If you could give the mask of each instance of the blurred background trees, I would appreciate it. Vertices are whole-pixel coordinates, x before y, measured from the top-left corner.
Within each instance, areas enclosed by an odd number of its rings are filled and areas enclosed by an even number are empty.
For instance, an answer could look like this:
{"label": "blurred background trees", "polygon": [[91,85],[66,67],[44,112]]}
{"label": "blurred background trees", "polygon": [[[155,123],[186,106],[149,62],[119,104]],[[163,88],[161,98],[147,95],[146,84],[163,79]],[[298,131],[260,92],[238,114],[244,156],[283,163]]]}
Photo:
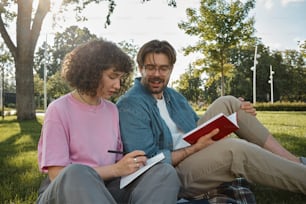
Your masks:
{"label": "blurred background trees", "polygon": [[[306,64],[306,40],[299,42],[299,50],[273,51],[254,35],[254,18],[249,15],[249,11],[254,8],[255,0],[240,1],[212,0],[201,0],[199,8],[186,10],[187,22],[178,22],[178,27],[187,34],[198,39],[197,43],[184,48],[184,54],[199,53],[201,57],[190,63],[178,80],[171,82],[171,86],[183,94],[191,103],[210,103],[221,95],[228,95],[241,96],[248,100],[252,101],[252,81],[253,73],[250,68],[254,65],[254,51],[256,46],[260,55],[256,69],[257,79],[256,84],[257,102],[267,102],[271,101],[270,78],[270,65],[273,69],[274,101],[287,101],[292,102],[299,101],[306,102]],[[0,31],[2,39],[0,43],[1,53],[0,61],[1,65],[1,78],[2,96],[6,93],[14,93],[17,97],[17,115],[19,120],[35,119],[35,109],[43,107],[44,88],[44,70],[47,69],[46,75],[47,87],[47,99],[48,103],[71,90],[62,80],[59,72],[62,60],[67,52],[71,51],[76,46],[89,40],[100,38],[85,27],[81,28],[75,25],[66,28],[60,32],[53,31],[53,39],[47,39],[41,44],[37,46],[37,39],[40,34],[40,27],[44,19],[44,15],[50,11],[51,1],[37,0],[36,8],[32,7],[32,1],[21,1],[5,0],[0,3]],[[62,4],[74,8],[77,19],[86,21],[86,17],[79,15],[83,9],[93,1],[68,0]],[[133,42],[124,41],[117,44],[134,59],[139,46]],[[7,32],[9,24],[16,21],[17,43],[14,42]],[[110,17],[115,7],[115,1],[108,1],[108,12],[105,18],[105,27],[111,22]],[[120,94],[124,93],[133,84],[133,76],[129,76],[126,80]],[[167,3],[172,6],[176,5],[175,1],[171,0]],[[138,72],[135,66],[134,77]],[[99,0],[92,3],[99,3],[104,0]],[[118,96],[111,100],[116,101]],[[25,8],[29,8],[26,13]],[[65,12],[64,8],[61,12]]]}

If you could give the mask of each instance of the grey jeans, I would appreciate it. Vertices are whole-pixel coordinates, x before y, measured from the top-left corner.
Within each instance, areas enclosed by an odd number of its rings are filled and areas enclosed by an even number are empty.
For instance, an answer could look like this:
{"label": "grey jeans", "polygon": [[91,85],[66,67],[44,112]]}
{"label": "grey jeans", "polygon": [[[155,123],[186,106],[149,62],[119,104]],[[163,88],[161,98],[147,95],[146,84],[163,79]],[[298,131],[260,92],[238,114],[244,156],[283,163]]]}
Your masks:
{"label": "grey jeans", "polygon": [[84,165],[76,164],[72,164],[66,167],[46,188],[39,196],[37,200],[37,204],[114,204],[118,203],[127,204],[144,204],[142,203],[154,204],[158,203],[167,204],[176,203],[178,191],[179,191],[180,185],[175,169],[171,165],[160,163],[151,168],[136,180],[123,189],[119,189],[120,178],[107,182],[103,181],[93,168]]}
{"label": "grey jeans", "polygon": [[180,196],[187,197],[193,197],[204,193],[219,186],[222,182],[228,182],[233,180],[237,177],[242,177],[247,178],[248,182],[255,183],[286,190],[306,194],[306,166],[301,164],[296,163],[280,157],[262,148],[269,134],[268,130],[253,116],[240,109],[240,101],[232,96],[226,96],[218,99],[211,105],[199,121],[201,124],[218,113],[222,112],[228,115],[234,112],[238,112],[238,124],[240,128],[236,133],[240,139],[236,138],[229,138],[220,140],[183,160],[176,168],[184,189],[181,191]]}

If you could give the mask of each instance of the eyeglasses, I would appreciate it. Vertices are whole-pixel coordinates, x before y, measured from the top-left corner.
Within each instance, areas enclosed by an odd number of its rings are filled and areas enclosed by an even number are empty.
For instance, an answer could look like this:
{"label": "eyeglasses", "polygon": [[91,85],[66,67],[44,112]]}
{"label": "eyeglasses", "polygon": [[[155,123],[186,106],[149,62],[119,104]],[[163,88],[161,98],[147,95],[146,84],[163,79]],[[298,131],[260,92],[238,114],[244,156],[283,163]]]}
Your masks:
{"label": "eyeglasses", "polygon": [[145,70],[148,75],[152,75],[157,71],[158,71],[160,75],[165,75],[169,74],[169,73],[172,68],[172,66],[168,65],[161,65],[161,66],[150,64],[146,64],[148,65],[143,65],[143,66]]}

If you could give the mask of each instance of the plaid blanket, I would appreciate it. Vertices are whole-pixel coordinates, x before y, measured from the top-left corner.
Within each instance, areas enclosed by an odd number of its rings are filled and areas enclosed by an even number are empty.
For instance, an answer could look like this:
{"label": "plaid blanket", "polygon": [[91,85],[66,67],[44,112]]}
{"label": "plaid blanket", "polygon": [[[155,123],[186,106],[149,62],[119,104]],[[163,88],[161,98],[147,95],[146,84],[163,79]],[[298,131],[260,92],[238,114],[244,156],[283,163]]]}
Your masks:
{"label": "plaid blanket", "polygon": [[183,202],[183,203],[196,204],[203,204],[207,203],[212,204],[256,204],[256,202],[255,197],[253,193],[249,188],[250,187],[248,182],[243,178],[236,178],[234,181],[230,182],[226,182],[222,184],[217,188],[204,193],[187,202]]}

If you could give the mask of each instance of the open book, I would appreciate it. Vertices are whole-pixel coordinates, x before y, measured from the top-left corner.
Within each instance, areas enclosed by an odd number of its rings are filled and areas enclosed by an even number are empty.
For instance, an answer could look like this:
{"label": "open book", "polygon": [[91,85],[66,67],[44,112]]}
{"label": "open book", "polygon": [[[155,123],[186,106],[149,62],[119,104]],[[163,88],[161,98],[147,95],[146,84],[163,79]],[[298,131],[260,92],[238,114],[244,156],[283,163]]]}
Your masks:
{"label": "open book", "polygon": [[129,175],[121,177],[120,184],[120,189],[124,188],[124,187],[130,183],[150,168],[165,158],[165,157],[163,153],[159,153],[153,157],[148,159],[145,166],[141,167],[140,169],[133,173]]}
{"label": "open book", "polygon": [[194,144],[201,137],[208,133],[217,128],[219,129],[219,133],[212,138],[214,140],[218,140],[239,129],[237,122],[237,113],[234,113],[228,116],[227,116],[222,113],[220,113],[206,122],[200,125],[196,128],[185,134],[183,137],[184,140],[191,144]]}

